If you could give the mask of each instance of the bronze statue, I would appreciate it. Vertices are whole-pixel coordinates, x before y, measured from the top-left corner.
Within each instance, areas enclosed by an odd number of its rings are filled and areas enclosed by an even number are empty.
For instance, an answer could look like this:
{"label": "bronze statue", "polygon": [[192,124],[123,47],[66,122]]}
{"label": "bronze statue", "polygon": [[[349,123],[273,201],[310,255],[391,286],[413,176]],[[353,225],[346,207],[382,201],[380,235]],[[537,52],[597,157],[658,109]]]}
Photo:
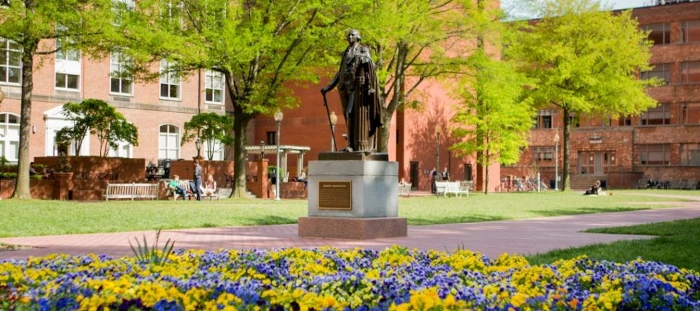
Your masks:
{"label": "bronze statue", "polygon": [[343,52],[339,70],[328,86],[324,87],[321,91],[325,99],[325,94],[337,86],[347,127],[348,141],[347,151],[374,151],[376,147],[377,129],[382,126],[381,116],[383,107],[378,97],[378,82],[374,63],[371,58],[369,48],[360,44],[361,38],[360,33],[355,29],[348,31],[347,40],[350,46]]}

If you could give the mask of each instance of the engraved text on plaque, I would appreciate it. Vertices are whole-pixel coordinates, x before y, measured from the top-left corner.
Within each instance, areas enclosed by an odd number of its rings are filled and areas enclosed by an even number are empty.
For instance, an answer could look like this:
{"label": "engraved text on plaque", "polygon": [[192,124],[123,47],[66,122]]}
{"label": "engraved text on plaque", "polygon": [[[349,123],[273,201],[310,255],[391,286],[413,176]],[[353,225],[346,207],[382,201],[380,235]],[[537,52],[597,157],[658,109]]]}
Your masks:
{"label": "engraved text on plaque", "polygon": [[352,181],[330,181],[328,182],[319,182],[318,206],[319,210],[352,210]]}

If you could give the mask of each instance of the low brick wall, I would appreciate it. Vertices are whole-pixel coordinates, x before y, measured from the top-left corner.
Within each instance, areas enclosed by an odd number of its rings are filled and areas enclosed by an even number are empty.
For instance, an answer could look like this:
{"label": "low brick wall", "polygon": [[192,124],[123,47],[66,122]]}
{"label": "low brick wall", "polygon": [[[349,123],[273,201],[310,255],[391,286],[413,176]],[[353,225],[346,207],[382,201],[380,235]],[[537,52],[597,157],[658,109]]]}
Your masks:
{"label": "low brick wall", "polygon": [[[145,159],[111,158],[92,156],[70,156],[65,158],[72,167],[73,179],[93,179],[98,180],[103,179],[107,180],[111,179],[122,180],[130,182],[143,182],[145,179],[145,170],[146,164]],[[44,165],[49,168],[53,168],[60,157],[34,157],[34,163]]]}
{"label": "low brick wall", "polygon": [[[30,182],[30,192],[33,198],[38,199],[45,199],[43,200],[53,199],[57,196],[56,181],[52,180],[35,180],[31,179]],[[7,199],[11,197],[14,191],[15,185],[15,180],[0,180],[0,198]]]}

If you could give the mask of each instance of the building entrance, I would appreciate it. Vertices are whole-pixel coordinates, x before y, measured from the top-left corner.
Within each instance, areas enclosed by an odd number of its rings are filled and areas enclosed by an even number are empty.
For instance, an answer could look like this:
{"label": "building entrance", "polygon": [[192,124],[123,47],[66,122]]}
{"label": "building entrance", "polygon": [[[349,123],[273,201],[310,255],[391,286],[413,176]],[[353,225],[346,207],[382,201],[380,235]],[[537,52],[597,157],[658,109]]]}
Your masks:
{"label": "building entrance", "polygon": [[411,187],[413,191],[419,189],[419,163],[417,162],[410,162],[410,181],[412,185]]}
{"label": "building entrance", "polygon": [[578,173],[582,175],[606,175],[610,172],[610,167],[615,165],[615,151],[582,151],[578,153]]}

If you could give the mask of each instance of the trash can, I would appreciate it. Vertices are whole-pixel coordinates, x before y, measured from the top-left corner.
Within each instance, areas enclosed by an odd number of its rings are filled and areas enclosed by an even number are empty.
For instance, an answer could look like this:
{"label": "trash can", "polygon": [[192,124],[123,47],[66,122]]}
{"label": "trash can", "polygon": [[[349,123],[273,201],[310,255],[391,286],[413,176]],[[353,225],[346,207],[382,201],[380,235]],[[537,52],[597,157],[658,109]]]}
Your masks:
{"label": "trash can", "polygon": [[601,188],[606,189],[607,189],[607,181],[605,180],[601,180]]}
{"label": "trash can", "polygon": [[550,189],[555,189],[555,180],[550,180]]}

